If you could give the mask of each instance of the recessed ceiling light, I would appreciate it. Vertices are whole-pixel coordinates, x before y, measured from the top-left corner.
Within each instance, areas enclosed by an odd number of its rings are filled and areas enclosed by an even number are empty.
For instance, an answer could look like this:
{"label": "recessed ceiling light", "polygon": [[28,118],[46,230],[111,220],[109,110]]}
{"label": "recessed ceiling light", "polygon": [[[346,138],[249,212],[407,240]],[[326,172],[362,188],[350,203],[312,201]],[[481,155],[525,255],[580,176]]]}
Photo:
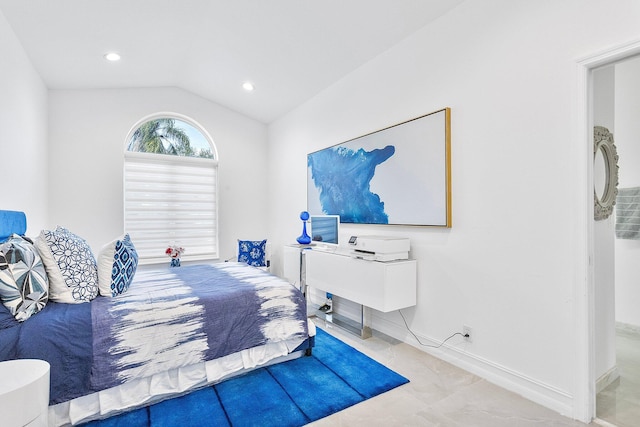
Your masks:
{"label": "recessed ceiling light", "polygon": [[122,58],[121,57],[118,53],[112,52],[108,53],[103,56],[109,61],[118,61]]}
{"label": "recessed ceiling light", "polygon": [[244,90],[249,91],[249,92],[254,90],[254,85],[250,82],[244,82],[242,86]]}

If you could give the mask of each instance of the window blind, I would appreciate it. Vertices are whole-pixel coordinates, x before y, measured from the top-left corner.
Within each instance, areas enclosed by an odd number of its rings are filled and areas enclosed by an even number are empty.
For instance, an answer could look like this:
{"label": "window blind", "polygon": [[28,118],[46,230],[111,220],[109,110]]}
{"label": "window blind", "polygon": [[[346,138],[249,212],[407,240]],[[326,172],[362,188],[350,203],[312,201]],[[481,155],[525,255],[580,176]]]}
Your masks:
{"label": "window blind", "polygon": [[124,211],[125,231],[129,233],[138,253],[141,264],[147,264],[170,261],[165,251],[170,244],[185,247],[181,260],[218,259],[217,206],[217,160],[134,152],[125,152],[124,191]]}

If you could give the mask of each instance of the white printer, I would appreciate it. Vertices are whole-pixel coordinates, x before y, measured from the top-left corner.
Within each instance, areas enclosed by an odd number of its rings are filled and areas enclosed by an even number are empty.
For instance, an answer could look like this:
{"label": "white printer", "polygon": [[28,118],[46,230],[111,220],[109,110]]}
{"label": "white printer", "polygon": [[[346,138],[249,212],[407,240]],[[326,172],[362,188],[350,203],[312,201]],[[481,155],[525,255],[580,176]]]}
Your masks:
{"label": "white printer", "polygon": [[350,236],[349,243],[353,250],[352,254],[359,258],[370,260],[388,262],[386,261],[405,260],[409,258],[410,242],[409,238],[383,236],[376,236],[371,235],[367,236]]}

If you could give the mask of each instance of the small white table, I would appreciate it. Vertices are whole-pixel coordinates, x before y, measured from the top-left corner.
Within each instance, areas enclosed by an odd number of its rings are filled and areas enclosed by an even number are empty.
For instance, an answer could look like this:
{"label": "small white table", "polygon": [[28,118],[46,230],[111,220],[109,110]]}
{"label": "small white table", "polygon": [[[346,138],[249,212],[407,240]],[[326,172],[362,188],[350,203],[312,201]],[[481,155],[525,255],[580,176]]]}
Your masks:
{"label": "small white table", "polygon": [[46,427],[48,423],[49,383],[49,375],[50,365],[47,361],[32,359],[20,359],[0,362],[0,412],[2,419],[2,425],[8,427],[39,426]]}

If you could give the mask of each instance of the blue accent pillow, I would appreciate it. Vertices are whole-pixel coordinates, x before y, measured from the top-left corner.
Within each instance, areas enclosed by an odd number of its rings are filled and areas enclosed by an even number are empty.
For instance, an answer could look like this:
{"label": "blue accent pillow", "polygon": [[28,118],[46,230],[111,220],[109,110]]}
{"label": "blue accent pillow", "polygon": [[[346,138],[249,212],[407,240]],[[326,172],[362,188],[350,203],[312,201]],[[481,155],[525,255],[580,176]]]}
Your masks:
{"label": "blue accent pillow", "polygon": [[238,262],[243,262],[256,267],[262,267],[266,266],[266,239],[260,241],[238,240]]}
{"label": "blue accent pillow", "polygon": [[129,288],[133,280],[138,264],[138,254],[130,238],[129,234],[125,234],[122,238],[118,238],[104,246],[101,251],[98,258],[98,269],[99,291],[102,296],[114,297],[125,293]]}
{"label": "blue accent pillow", "polygon": [[0,300],[17,321],[23,321],[44,308],[48,300],[48,279],[46,271],[38,252],[31,242],[16,234],[12,234],[8,240],[0,245]]}

